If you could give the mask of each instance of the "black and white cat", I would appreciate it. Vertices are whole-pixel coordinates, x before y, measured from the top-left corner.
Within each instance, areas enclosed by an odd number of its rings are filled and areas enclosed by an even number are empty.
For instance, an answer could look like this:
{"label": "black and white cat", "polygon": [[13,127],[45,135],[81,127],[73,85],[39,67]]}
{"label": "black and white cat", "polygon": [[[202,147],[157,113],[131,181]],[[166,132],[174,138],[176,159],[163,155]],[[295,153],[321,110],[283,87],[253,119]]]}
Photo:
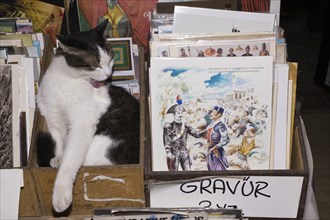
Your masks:
{"label": "black and white cat", "polygon": [[[55,145],[54,156],[51,160],[50,165],[55,168],[59,168],[56,179],[53,192],[53,207],[56,212],[63,212],[69,207],[72,201],[72,191],[77,172],[84,165],[134,164],[139,162],[139,102],[123,88],[112,86],[110,82],[114,61],[114,57],[111,49],[105,42],[103,35],[107,22],[103,22],[102,24],[90,31],[67,36],[58,36],[59,44],[54,57],[41,82],[37,98],[37,104],[41,114],[45,117],[49,132]],[[49,146],[36,146],[41,149]]]}

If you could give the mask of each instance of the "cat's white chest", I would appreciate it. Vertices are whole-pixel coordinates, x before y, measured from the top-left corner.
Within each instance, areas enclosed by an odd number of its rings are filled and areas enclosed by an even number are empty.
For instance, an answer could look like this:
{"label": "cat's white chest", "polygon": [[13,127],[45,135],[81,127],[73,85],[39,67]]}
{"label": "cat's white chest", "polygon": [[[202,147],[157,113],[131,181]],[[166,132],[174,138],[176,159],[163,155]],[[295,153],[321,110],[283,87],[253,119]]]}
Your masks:
{"label": "cat's white chest", "polygon": [[89,82],[81,82],[79,85],[75,85],[69,88],[68,89],[68,97],[66,97],[66,106],[68,111],[74,110],[75,111],[87,111],[91,114],[95,115],[96,118],[100,117],[107,109],[111,102],[108,92],[108,86],[104,86],[100,88],[95,88],[90,86]]}
{"label": "cat's white chest", "polygon": [[103,86],[105,87],[97,88],[93,88],[93,96],[92,96],[95,101],[100,105],[100,107],[104,106],[108,107],[110,104],[110,98],[108,92],[108,86]]}
{"label": "cat's white chest", "polygon": [[52,63],[43,79],[38,96],[38,101],[39,107],[44,115],[48,115],[51,110],[55,108],[60,115],[56,117],[69,117],[74,120],[79,120],[88,119],[97,121],[97,120],[108,108],[111,102],[108,92],[108,86],[104,86],[100,88],[94,88],[88,80],[88,78],[82,77],[71,77],[77,75],[78,75],[77,70],[69,69],[65,69],[65,66],[61,66],[64,62],[59,59],[55,59],[53,63]]}

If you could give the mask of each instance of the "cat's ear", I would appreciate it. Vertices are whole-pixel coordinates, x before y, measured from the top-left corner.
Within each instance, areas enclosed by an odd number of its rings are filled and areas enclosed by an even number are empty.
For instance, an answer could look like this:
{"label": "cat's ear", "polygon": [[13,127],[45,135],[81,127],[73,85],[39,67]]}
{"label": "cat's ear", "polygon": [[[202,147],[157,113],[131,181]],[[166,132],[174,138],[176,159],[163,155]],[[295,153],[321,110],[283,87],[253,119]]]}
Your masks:
{"label": "cat's ear", "polygon": [[93,31],[94,31],[100,35],[103,36],[103,34],[108,24],[109,23],[107,19],[105,19],[105,20],[98,25],[98,26],[93,29]]}
{"label": "cat's ear", "polygon": [[63,35],[56,35],[56,36],[59,41],[59,46],[61,47],[63,45],[68,45],[69,41],[67,37]]}
{"label": "cat's ear", "polygon": [[68,46],[70,42],[69,43],[69,39],[66,36],[62,35],[57,35],[57,39],[59,40],[58,42],[58,46],[64,50],[65,51],[69,50],[73,47]]}
{"label": "cat's ear", "polygon": [[72,42],[78,43],[79,40],[78,39],[74,40],[67,36],[61,35],[57,35],[58,43],[59,48],[60,48],[65,52],[71,54],[79,54],[80,49],[76,49],[78,48],[74,46],[69,46],[73,43]]}

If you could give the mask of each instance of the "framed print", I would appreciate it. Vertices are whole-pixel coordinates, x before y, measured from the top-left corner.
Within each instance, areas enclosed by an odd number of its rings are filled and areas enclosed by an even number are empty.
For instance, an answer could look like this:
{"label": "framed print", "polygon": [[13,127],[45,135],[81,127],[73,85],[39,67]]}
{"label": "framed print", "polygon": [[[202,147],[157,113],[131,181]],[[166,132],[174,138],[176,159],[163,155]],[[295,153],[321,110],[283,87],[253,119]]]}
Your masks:
{"label": "framed print", "polygon": [[110,44],[113,50],[115,62],[114,65],[114,76],[134,76],[134,63],[132,45],[132,39],[130,38],[108,38],[107,37],[106,42]]}

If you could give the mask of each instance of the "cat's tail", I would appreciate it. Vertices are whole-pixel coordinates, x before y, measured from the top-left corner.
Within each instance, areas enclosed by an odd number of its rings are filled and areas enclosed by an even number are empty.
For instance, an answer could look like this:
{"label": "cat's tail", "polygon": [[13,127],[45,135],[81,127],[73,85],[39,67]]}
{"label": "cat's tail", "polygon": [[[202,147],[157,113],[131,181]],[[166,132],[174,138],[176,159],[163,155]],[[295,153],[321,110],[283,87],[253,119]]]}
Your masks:
{"label": "cat's tail", "polygon": [[38,132],[37,135],[36,140],[37,160],[39,166],[42,167],[50,167],[50,160],[55,157],[55,152],[54,154],[55,148],[55,144],[56,144],[52,137],[50,133],[46,132]]}

